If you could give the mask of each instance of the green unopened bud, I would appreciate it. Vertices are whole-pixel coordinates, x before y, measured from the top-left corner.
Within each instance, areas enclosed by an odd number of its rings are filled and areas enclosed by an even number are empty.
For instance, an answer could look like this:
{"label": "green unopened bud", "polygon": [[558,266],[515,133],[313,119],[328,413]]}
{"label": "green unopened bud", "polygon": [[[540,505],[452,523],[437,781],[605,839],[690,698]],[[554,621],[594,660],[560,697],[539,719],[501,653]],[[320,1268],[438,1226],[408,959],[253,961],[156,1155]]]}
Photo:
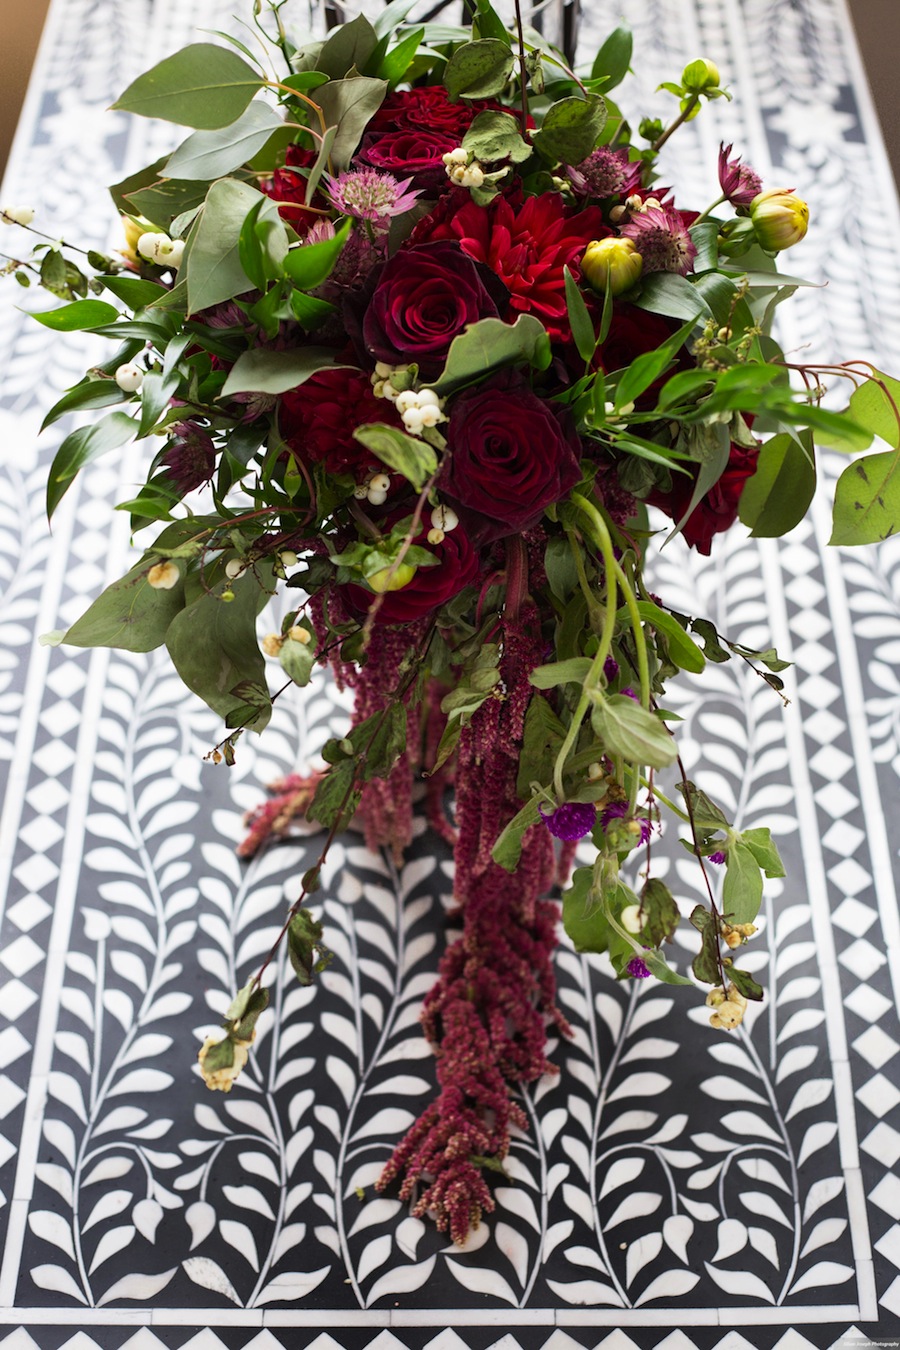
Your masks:
{"label": "green unopened bud", "polygon": [[589,243],[582,258],[581,267],[583,274],[594,290],[604,294],[608,288],[614,297],[632,289],[641,276],[643,260],[631,239],[612,237]]}
{"label": "green unopened bud", "polygon": [[710,89],[718,88],[720,81],[720,75],[717,66],[712,62],[704,58],[699,58],[687,64],[682,73],[682,84],[686,92],[693,94],[704,92]]}
{"label": "green unopened bud", "polygon": [[410,564],[402,563],[393,570],[389,567],[382,568],[366,578],[368,583],[372,590],[379,594],[402,589],[410,583],[416,574],[417,568]]}
{"label": "green unopened bud", "polygon": [[809,220],[809,209],[807,203],[790,191],[778,189],[771,189],[758,194],[750,204],[750,216],[758,242],[766,251],[775,252],[788,248],[802,240],[807,232]]}

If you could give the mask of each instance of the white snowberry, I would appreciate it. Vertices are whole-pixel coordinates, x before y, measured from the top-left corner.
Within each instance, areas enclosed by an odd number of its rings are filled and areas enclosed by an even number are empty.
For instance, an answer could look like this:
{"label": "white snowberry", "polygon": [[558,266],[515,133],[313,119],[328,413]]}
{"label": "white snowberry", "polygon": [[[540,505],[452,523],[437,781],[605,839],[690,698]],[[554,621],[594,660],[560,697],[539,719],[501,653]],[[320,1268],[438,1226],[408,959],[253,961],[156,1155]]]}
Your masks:
{"label": "white snowberry", "polygon": [[424,425],[424,412],[417,407],[413,407],[406,410],[402,415],[402,419],[407,430],[413,432],[418,432]]}
{"label": "white snowberry", "polygon": [[370,487],[367,494],[369,503],[375,506],[379,506],[384,504],[387,498],[387,492],[374,490]]}
{"label": "white snowberry", "polygon": [[431,522],[434,527],[440,529],[446,533],[450,532],[458,526],[459,520],[457,513],[449,506],[442,504],[433,509],[431,513]]}
{"label": "white snowberry", "polygon": [[429,530],[426,537],[429,544],[436,546],[443,542],[445,535],[444,531],[434,527]]}
{"label": "white snowberry", "polygon": [[147,261],[156,262],[159,249],[162,243],[172,243],[167,234],[152,231],[142,234],[139,238],[136,246],[138,254]]}
{"label": "white snowberry", "polygon": [[139,391],[142,385],[144,376],[141,368],[132,361],[121,365],[115,370],[114,379],[118,386],[123,392],[132,393]]}
{"label": "white snowberry", "polygon": [[13,223],[22,226],[29,226],[34,218],[35,212],[32,207],[23,205],[13,205],[0,208],[0,213],[5,223]]}
{"label": "white snowberry", "polygon": [[414,390],[405,390],[398,395],[395,406],[401,415],[408,410],[419,406],[419,396]]}
{"label": "white snowberry", "polygon": [[387,493],[391,485],[391,481],[388,475],[381,473],[374,475],[369,482],[369,491],[374,491]]}
{"label": "white snowberry", "polygon": [[427,406],[441,407],[441,400],[434,389],[426,388],[419,391],[417,396],[418,400],[418,405],[421,409]]}
{"label": "white snowberry", "polygon": [[226,577],[231,580],[238,578],[245,571],[245,565],[239,558],[233,558],[226,563],[225,570]]}

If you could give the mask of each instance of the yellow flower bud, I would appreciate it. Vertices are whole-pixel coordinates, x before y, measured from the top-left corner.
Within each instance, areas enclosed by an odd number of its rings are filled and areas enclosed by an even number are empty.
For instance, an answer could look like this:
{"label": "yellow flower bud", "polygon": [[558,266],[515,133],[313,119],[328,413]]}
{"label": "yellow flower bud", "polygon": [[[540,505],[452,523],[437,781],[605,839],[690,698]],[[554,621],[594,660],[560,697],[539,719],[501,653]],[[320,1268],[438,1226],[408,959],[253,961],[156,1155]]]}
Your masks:
{"label": "yellow flower bud", "polygon": [[604,293],[608,286],[613,296],[618,296],[631,289],[640,277],[643,265],[643,260],[631,239],[611,237],[589,243],[582,258],[581,267],[583,274],[594,290]]}
{"label": "yellow flower bud", "polygon": [[415,576],[417,568],[411,564],[403,563],[392,571],[390,567],[383,568],[366,578],[371,589],[378,594],[400,590],[409,584]]}
{"label": "yellow flower bud", "polygon": [[750,204],[750,216],[758,242],[765,249],[771,252],[781,251],[801,241],[806,236],[809,220],[809,209],[807,203],[793,193],[780,189],[771,189],[758,194]]}
{"label": "yellow flower bud", "polygon": [[682,84],[685,90],[690,93],[697,93],[718,87],[720,82],[720,74],[718,68],[713,62],[703,58],[699,58],[687,64],[682,73]]}

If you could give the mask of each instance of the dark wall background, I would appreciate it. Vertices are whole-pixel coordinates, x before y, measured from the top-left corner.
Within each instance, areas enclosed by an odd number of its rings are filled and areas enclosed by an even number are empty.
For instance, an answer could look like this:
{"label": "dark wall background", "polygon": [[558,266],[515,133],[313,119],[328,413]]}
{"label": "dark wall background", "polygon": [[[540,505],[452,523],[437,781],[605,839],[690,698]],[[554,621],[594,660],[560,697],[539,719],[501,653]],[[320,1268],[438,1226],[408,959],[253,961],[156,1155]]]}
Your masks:
{"label": "dark wall background", "polygon": [[[900,0],[848,0],[883,129],[896,180],[900,183],[900,80],[897,69],[900,58]],[[5,165],[47,9],[48,0],[0,0],[0,174]],[[725,5],[738,0],[720,0]]]}

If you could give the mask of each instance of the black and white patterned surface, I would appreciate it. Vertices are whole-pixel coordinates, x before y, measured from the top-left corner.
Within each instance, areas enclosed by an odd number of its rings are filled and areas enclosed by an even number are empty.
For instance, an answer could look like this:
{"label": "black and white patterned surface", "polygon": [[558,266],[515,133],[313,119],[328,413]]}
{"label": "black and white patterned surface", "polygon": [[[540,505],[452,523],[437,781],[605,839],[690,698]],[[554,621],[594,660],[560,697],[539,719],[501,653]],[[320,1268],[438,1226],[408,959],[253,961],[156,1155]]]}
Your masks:
{"label": "black and white patterned surface", "polygon": [[[228,1098],[207,1093],[191,1065],[199,1042],[264,954],[306,864],[302,838],[244,868],[233,856],[242,812],[260,800],[265,782],[309,759],[346,716],[325,679],[287,708],[230,772],[201,763],[218,729],[158,658],[38,647],[36,635],[70,622],[123,566],[128,536],[108,508],[138,476],[135,460],[94,465],[70,491],[49,534],[43,518],[44,473],[61,430],[36,439],[42,413],[91,360],[83,340],[41,330],[14,309],[24,293],[0,292],[0,770],[5,790],[0,818],[0,1350],[130,1350],[357,1349],[651,1350],[796,1350],[890,1339],[900,1331],[900,1161],[897,854],[900,843],[900,540],[862,551],[827,551],[828,501],[784,543],[725,539],[707,561],[672,546],[658,564],[653,585],[681,610],[711,615],[721,630],[794,656],[787,710],[748,668],[716,667],[674,692],[688,765],[743,825],[773,824],[789,873],[766,891],[764,932],[745,962],[767,986],[767,1002],[737,1039],[714,1034],[691,991],[617,986],[603,961],[559,953],[560,998],[576,1034],[555,1052],[561,1071],[525,1097],[532,1132],[518,1139],[496,1210],[464,1251],[452,1248],[390,1196],[374,1198],[370,1183],[434,1081],[415,1015],[446,939],[447,853],[422,832],[400,871],[349,836],[333,851],[323,896],[333,963],[317,991],[299,990],[281,969],[251,1068]],[[770,183],[796,185],[810,200],[814,227],[789,269],[829,283],[796,298],[781,333],[785,346],[823,356],[867,356],[900,370],[899,208],[841,0],[642,0],[633,23],[639,75],[629,106],[661,109],[654,87],[699,52],[717,61],[736,96],[678,133],[665,162],[683,205],[713,197],[718,140],[733,140]],[[115,228],[100,188],[164,150],[166,131],[104,110],[130,77],[201,28],[223,27],[240,5],[216,0],[55,0],[2,199],[34,202],[47,229],[107,245]],[[687,910],[695,900],[698,875],[670,839],[666,865]],[[617,0],[598,0],[583,21],[585,45],[621,16]]]}

